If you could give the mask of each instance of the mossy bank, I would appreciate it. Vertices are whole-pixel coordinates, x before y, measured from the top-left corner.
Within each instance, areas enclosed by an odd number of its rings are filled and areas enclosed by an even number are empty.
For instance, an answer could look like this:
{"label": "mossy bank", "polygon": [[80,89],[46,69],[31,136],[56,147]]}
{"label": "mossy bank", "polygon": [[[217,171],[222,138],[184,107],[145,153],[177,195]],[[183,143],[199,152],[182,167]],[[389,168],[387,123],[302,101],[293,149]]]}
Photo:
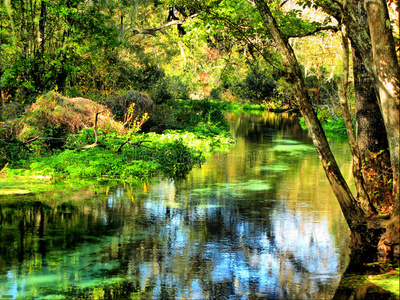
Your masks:
{"label": "mossy bank", "polygon": [[[2,124],[2,142],[4,146],[1,154],[2,166],[7,165],[0,173],[0,195],[27,193],[49,190],[52,183],[70,181],[86,181],[147,182],[157,175],[161,175],[172,178],[184,177],[192,167],[202,163],[211,152],[228,149],[235,144],[231,137],[220,106],[204,101],[196,101],[176,102],[156,107],[146,107],[147,111],[138,107],[140,94],[128,93],[136,97],[131,101],[124,99],[124,115],[115,115],[106,107],[83,98],[70,99],[52,92],[41,97],[22,117],[7,124]],[[11,134],[11,128],[20,128]]]}

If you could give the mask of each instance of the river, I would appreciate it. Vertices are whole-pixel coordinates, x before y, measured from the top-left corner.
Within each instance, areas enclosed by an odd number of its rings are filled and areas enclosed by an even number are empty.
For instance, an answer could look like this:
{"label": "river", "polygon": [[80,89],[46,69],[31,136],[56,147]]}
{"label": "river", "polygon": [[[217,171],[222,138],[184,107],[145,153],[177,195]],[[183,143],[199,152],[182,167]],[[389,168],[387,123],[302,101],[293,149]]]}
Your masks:
{"label": "river", "polygon": [[[213,154],[204,164],[193,169],[185,179],[177,180],[159,178],[154,182],[137,187],[117,186],[92,189],[0,198],[0,298],[15,299],[303,299],[332,299],[348,261],[349,231],[307,133],[300,128],[297,117],[289,113],[277,114],[266,112],[261,114],[230,113],[228,118],[232,133],[237,140],[236,145],[227,152]],[[346,142],[331,139],[332,147],[345,176],[350,177],[350,159]]]}

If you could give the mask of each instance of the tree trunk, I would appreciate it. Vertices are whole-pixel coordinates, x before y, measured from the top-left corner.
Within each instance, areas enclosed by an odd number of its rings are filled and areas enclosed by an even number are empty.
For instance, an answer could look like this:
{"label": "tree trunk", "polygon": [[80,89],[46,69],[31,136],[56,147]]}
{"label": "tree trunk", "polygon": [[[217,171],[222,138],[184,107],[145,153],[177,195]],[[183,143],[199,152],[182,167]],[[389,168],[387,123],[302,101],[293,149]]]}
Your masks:
{"label": "tree trunk", "polygon": [[[316,0],[317,5],[321,6],[325,12],[333,16],[341,23],[346,24],[353,49],[353,67],[355,84],[357,119],[357,141],[360,151],[361,158],[364,163],[363,168],[368,170],[363,172],[365,179],[371,178],[370,182],[366,184],[367,191],[370,196],[374,195],[372,201],[374,205],[378,207],[378,211],[382,211],[389,207],[387,197],[381,197],[391,189],[390,176],[394,176],[395,186],[390,193],[394,195],[394,207],[389,225],[385,226],[383,221],[373,229],[365,228],[374,236],[370,242],[376,247],[375,238],[381,236],[378,247],[381,257],[399,256],[399,235],[398,226],[400,205],[398,177],[399,167],[398,157],[399,145],[399,68],[393,46],[394,45],[387,16],[387,7],[384,0],[347,0],[343,6],[339,2]],[[376,191],[375,182],[383,189]],[[389,173],[386,179],[382,179],[389,168]],[[383,150],[390,149],[390,154]],[[386,226],[386,233],[382,232]]]}
{"label": "tree trunk", "polygon": [[334,157],[331,151],[322,127],[312,106],[309,95],[305,87],[304,79],[300,67],[293,51],[286,38],[280,30],[269,9],[267,2],[264,0],[255,0],[257,7],[263,20],[265,26],[269,31],[273,38],[279,51],[285,60],[285,64],[288,68],[296,93],[299,106],[318,153],[328,179],[341,207],[345,218],[350,228],[356,223],[362,222],[365,215],[359,206],[342,175]]}
{"label": "tree trunk", "polygon": [[40,42],[40,47],[41,57],[43,57],[45,51],[46,35],[46,29],[47,9],[47,4],[46,0],[42,0],[41,5],[40,17],[39,22],[39,32],[41,41]]}
{"label": "tree trunk", "polygon": [[371,33],[372,49],[378,81],[378,88],[381,102],[380,105],[388,136],[393,174],[393,185],[394,207],[390,222],[386,227],[386,231],[382,236],[377,247],[382,260],[390,259],[394,256],[399,258],[399,206],[400,198],[399,175],[399,159],[400,125],[400,68],[397,57],[389,17],[386,1],[382,0],[367,0],[365,3],[368,19],[369,28]]}
{"label": "tree trunk", "polygon": [[391,159],[393,171],[393,189],[395,198],[399,198],[399,157],[400,123],[400,69],[396,53],[390,22],[387,5],[385,0],[365,0],[365,5],[367,13],[372,45],[372,50],[376,73],[378,81],[378,87],[380,99],[380,105],[387,132],[390,150]]}
{"label": "tree trunk", "polygon": [[125,41],[125,37],[124,20],[124,16],[121,10],[120,23],[120,35],[121,43],[124,43]]}
{"label": "tree trunk", "polygon": [[392,202],[392,191],[389,183],[392,178],[392,174],[389,149],[386,130],[378,103],[378,99],[375,87],[375,82],[373,73],[366,67],[362,56],[368,56],[372,62],[372,46],[369,39],[363,41],[364,48],[368,49],[368,53],[361,54],[357,47],[360,40],[358,36],[360,30],[357,26],[362,25],[367,29],[367,14],[363,6],[353,2],[349,8],[353,13],[357,15],[357,23],[352,19],[348,17],[347,22],[349,29],[349,36],[352,42],[352,54],[356,104],[357,136],[357,141],[360,151],[360,157],[363,164],[363,177],[365,186],[368,194],[373,204],[378,212],[382,213],[388,210]]}
{"label": "tree trunk", "polygon": [[368,215],[372,215],[376,213],[374,206],[370,203],[370,198],[365,188],[362,173],[362,162],[360,156],[360,152],[353,126],[353,124],[348,105],[347,96],[347,90],[349,74],[349,45],[347,33],[344,33],[342,28],[342,45],[343,49],[342,60],[343,70],[342,79],[339,85],[338,95],[342,110],[343,115],[343,119],[345,123],[348,141],[352,155],[352,172],[355,183],[357,194],[356,199],[358,199],[363,210]]}
{"label": "tree trunk", "polygon": [[20,5],[21,12],[20,21],[20,37],[21,45],[22,55],[24,58],[28,57],[28,53],[27,52],[29,48],[27,44],[28,44],[27,40],[26,31],[26,25],[25,6],[25,2],[21,0]]}

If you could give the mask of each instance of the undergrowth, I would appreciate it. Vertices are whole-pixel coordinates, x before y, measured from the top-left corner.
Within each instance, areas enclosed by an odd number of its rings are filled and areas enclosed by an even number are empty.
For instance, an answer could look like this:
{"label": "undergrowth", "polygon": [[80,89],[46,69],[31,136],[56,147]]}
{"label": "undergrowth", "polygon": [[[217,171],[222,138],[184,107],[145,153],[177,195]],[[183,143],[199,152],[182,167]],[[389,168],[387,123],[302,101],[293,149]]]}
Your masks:
{"label": "undergrowth", "polygon": [[[88,118],[100,110],[93,101],[81,98],[70,99],[55,93],[49,93],[42,97],[20,118],[14,121],[24,130],[12,131],[10,125],[3,124],[0,128],[0,142],[4,144],[0,153],[0,170],[4,165],[8,166],[0,172],[0,183],[7,191],[2,194],[13,194],[35,192],[33,185],[28,188],[16,187],[15,182],[38,182],[40,189],[45,190],[45,183],[76,181],[112,181],[133,183],[138,182],[147,182],[157,175],[161,175],[171,178],[180,178],[185,176],[193,166],[201,164],[212,151],[226,149],[234,145],[225,120],[221,104],[205,100],[200,101],[174,100],[159,105],[155,108],[148,108],[150,113],[144,112],[145,118],[140,123],[135,121],[134,131],[121,122],[113,120],[109,114],[106,122],[118,125],[111,128],[99,122],[105,120],[103,114],[99,114],[99,121],[97,129],[93,128],[93,119],[82,121],[80,128],[68,126],[71,115],[75,116],[73,120],[80,120],[81,114]],[[83,101],[93,108],[94,112],[87,113],[78,104]],[[63,109],[65,102],[71,104],[71,110]],[[125,121],[126,116],[120,118]]]}
{"label": "undergrowth", "polygon": [[34,178],[46,176],[57,180],[83,178],[116,179],[123,181],[146,181],[160,173],[168,177],[175,178],[184,176],[193,166],[202,163],[209,152],[231,146],[233,141],[225,131],[216,127],[203,126],[199,127],[191,127],[186,130],[169,130],[162,134],[151,133],[145,134],[139,134],[131,137],[115,134],[104,135],[99,131],[98,145],[88,150],[84,146],[92,143],[93,137],[89,129],[84,129],[79,133],[68,137],[65,151],[56,151],[51,155],[33,155],[29,159],[18,161],[18,168],[7,168],[4,172],[9,178],[24,177],[30,177]]}

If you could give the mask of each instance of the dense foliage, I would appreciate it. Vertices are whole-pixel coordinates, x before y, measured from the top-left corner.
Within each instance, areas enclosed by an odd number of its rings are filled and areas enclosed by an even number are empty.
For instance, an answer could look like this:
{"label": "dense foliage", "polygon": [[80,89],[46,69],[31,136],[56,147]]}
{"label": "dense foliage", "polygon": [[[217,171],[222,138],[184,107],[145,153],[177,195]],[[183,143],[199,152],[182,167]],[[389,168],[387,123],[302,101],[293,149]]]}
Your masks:
{"label": "dense foliage", "polygon": [[[161,174],[172,178],[183,177],[193,166],[201,163],[211,151],[227,149],[232,146],[233,142],[219,105],[206,101],[198,101],[192,102],[176,101],[173,106],[168,106],[170,114],[155,112],[149,120],[146,113],[141,117],[136,117],[134,123],[127,127],[108,116],[104,116],[93,124],[95,128],[85,128],[85,124],[92,124],[93,120],[84,120],[89,112],[102,107],[87,99],[81,98],[69,99],[54,93],[50,93],[38,99],[22,119],[16,120],[22,129],[14,139],[5,138],[6,147],[2,148],[2,165],[10,161],[10,166],[4,171],[6,178],[10,179],[19,177],[44,178],[57,180],[64,179],[85,178],[130,181],[148,181],[156,175]],[[143,132],[141,128],[147,122],[163,127],[163,134]]]}

